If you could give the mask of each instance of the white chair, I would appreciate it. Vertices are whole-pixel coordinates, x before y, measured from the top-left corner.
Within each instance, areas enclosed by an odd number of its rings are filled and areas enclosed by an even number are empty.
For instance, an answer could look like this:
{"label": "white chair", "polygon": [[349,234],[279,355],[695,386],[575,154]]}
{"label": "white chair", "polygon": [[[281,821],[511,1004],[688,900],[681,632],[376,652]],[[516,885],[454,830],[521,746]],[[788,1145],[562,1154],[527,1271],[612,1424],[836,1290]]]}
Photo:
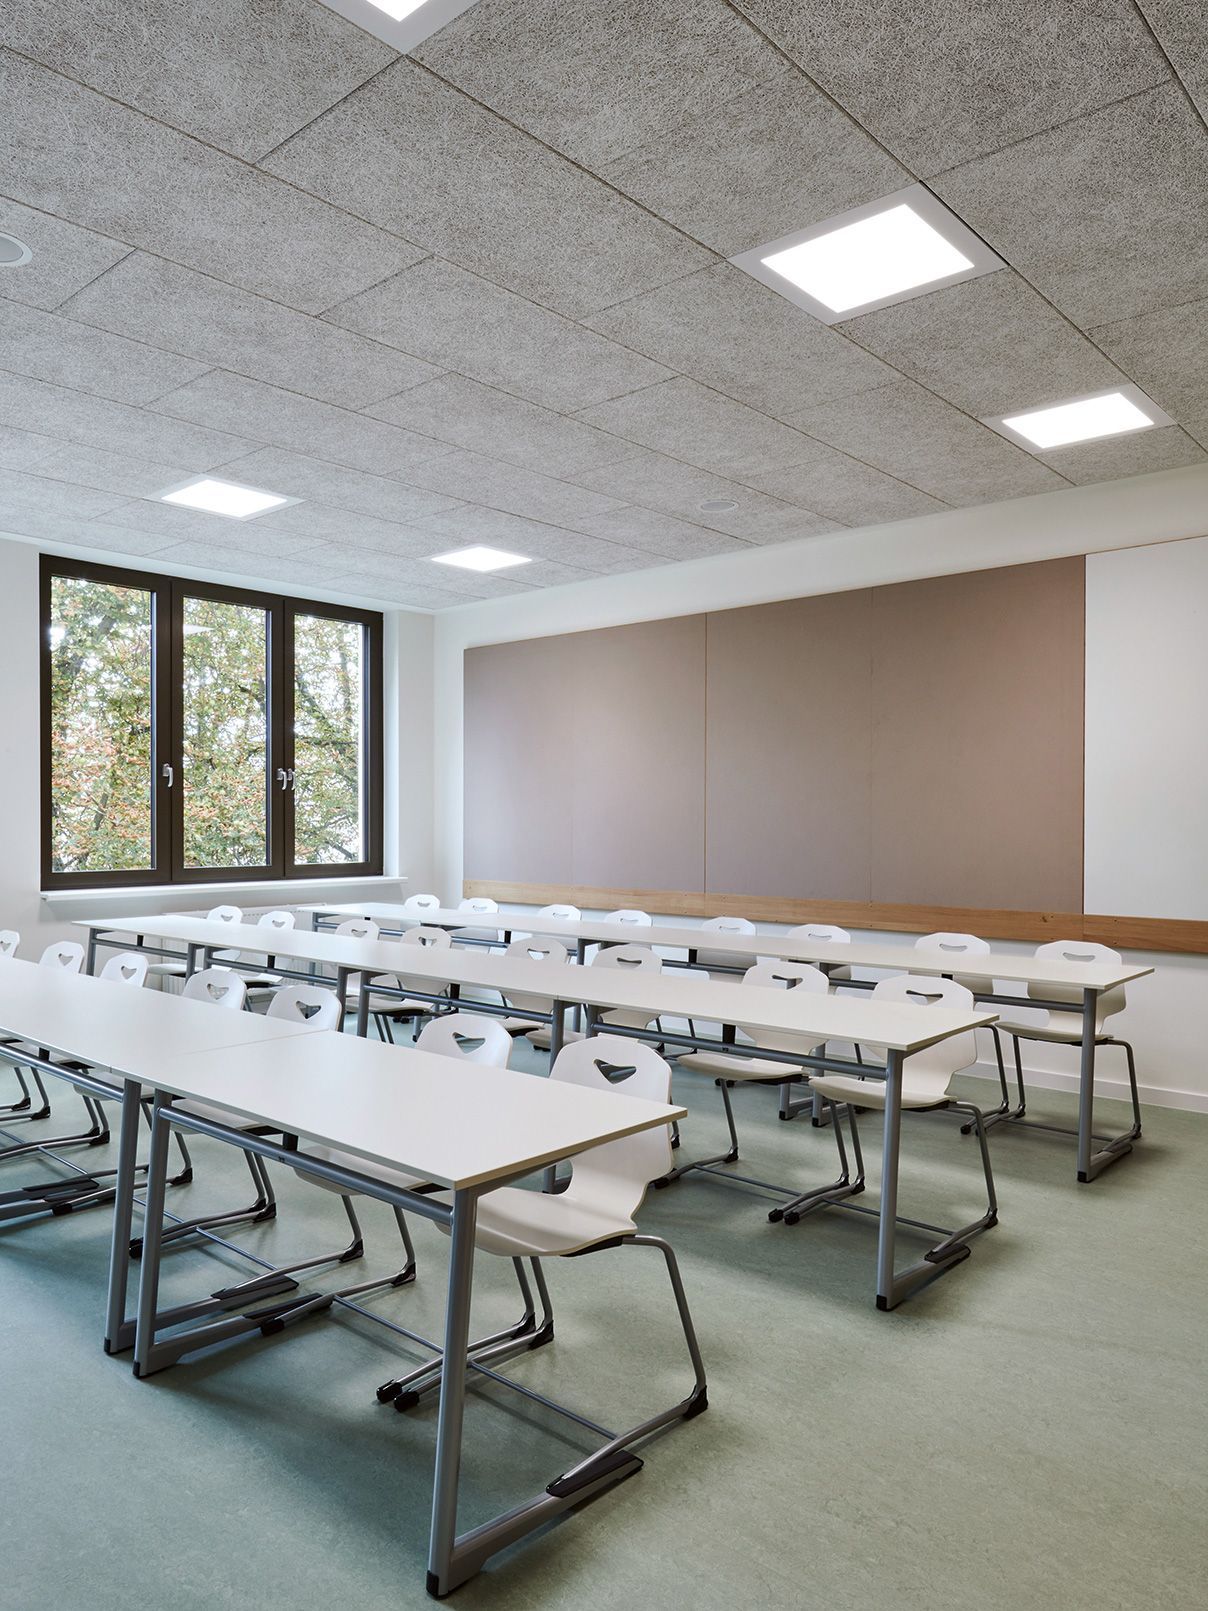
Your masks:
{"label": "white chair", "polygon": [[[490,946],[499,943],[501,936],[498,928],[467,927],[453,930],[452,935],[454,942],[480,944]],[[498,903],[487,897],[468,897],[458,903],[458,910],[470,914],[488,915],[499,912]]]}
{"label": "white chair", "polygon": [[10,929],[2,929],[0,933],[0,960],[16,955],[20,942],[20,932]]}
{"label": "white chair", "polygon": [[[902,1110],[917,1112],[953,1111],[969,1115],[978,1135],[988,1201],[986,1213],[955,1231],[910,1220],[901,1221],[943,1236],[923,1257],[935,1265],[937,1275],[969,1254],[968,1238],[997,1224],[997,1201],[983,1115],[977,1106],[951,1095],[952,1077],[976,1061],[975,1034],[971,1031],[942,1040],[905,1058],[902,1073]],[[830,1105],[842,1173],[837,1183],[807,1192],[769,1214],[769,1219],[795,1225],[808,1212],[828,1204],[841,1205],[844,1199],[864,1191],[865,1177],[856,1116],[857,1109],[885,1110],[885,1082],[881,1078],[829,1073],[812,1076],[811,1083]],[[970,990],[952,979],[921,976],[901,975],[879,980],[871,995],[875,1001],[914,1004],[920,1010],[936,1007],[970,1013],[975,1005]],[[851,1179],[840,1121],[840,1107],[847,1108],[857,1174]],[[878,1062],[885,1055],[877,1048]]]}
{"label": "white chair", "polygon": [[[271,971],[258,972],[246,970],[249,965],[255,965],[260,959],[246,954],[241,957],[238,952],[226,951],[212,954],[211,964],[228,966],[241,961],[245,966],[239,970],[247,991],[247,1003],[260,999],[278,988],[283,982],[279,975]],[[282,908],[264,912],[257,920],[257,928],[281,932],[293,931],[296,923],[295,913]],[[272,969],[273,955],[271,951],[261,959],[268,970]]]}
{"label": "white chair", "polygon": [[512,1039],[503,1022],[497,1017],[465,1011],[456,1011],[436,1017],[426,1025],[416,1043],[417,1049],[474,1063],[503,1068],[507,1068],[512,1048]]}
{"label": "white chair", "polygon": [[[837,926],[821,923],[806,923],[788,929],[782,938],[810,942],[840,944],[851,943],[851,932]],[[832,984],[839,984],[852,978],[849,965],[826,962],[815,965],[823,971]]]}
{"label": "white chair", "polygon": [[[187,962],[182,957],[181,961],[169,960],[153,962],[149,965],[149,974],[163,978],[185,978],[187,969]],[[240,907],[229,904],[221,904],[210,909],[206,914],[206,921],[229,923],[242,923],[243,913]]]}
{"label": "white chair", "polygon": [[[13,1115],[24,1121],[48,1116],[50,1110],[47,1105],[44,1111],[31,1112],[32,1105],[30,1091],[25,1075],[25,1070],[15,1065],[11,1065],[21,1091],[21,1097],[16,1103],[0,1104],[0,1113]],[[0,930],[0,960],[16,956],[20,942],[20,932],[10,929]]]}
{"label": "white chair", "polygon": [[636,909],[618,909],[604,915],[601,922],[630,925],[637,927],[646,927],[652,925],[653,920],[649,913]]}
{"label": "white chair", "polygon": [[[380,936],[380,925],[371,918],[354,916],[340,922],[334,932],[337,937],[346,937],[371,941],[376,941]],[[359,972],[348,975],[345,1000],[346,1006],[355,1009],[359,997],[360,977]]]}
{"label": "white chair", "polygon": [[[982,956],[991,954],[990,942],[972,934],[950,931],[939,931],[919,937],[915,942],[915,950],[944,952],[954,962],[954,972],[944,975],[963,985],[975,997],[987,988],[984,981],[962,976],[958,970],[960,957],[965,956]],[[999,1028],[991,1024],[990,1029],[995,1049],[1001,1092],[1000,1108],[983,1113],[987,1129],[1007,1115],[1011,1107]],[[962,1133],[970,1133],[973,1128],[971,1124],[962,1125]]]}
{"label": "white chair", "polygon": [[[736,1052],[700,1051],[681,1054],[677,1059],[679,1067],[713,1077],[722,1093],[730,1143],[726,1153],[695,1160],[677,1168],[656,1185],[667,1185],[694,1170],[709,1170],[718,1165],[734,1163],[739,1157],[739,1143],[729,1089],[734,1082],[782,1086],[804,1077],[805,1067]],[[748,987],[796,990],[823,995],[828,992],[828,980],[818,969],[803,963],[778,961],[758,963],[748,969],[736,990],[735,1013],[741,1013],[741,989]],[[819,1043],[806,1037],[737,1025],[737,1034],[743,1038],[738,1044],[808,1057]],[[783,1189],[766,1183],[729,1175],[733,1179],[775,1190]]]}
{"label": "white chair", "polygon": [[[162,1239],[165,1246],[202,1230],[242,1223],[260,1223],[276,1218],[276,1199],[266,1165],[258,1155],[246,1150],[243,1155],[257,1193],[252,1205],[233,1211],[203,1215],[173,1224],[164,1230]],[[319,985],[288,984],[273,993],[265,1017],[307,1023],[314,1029],[337,1029],[342,1005],[333,990]],[[216,968],[190,976],[184,991],[185,997],[237,1011],[245,1005],[241,978],[228,969]],[[180,1111],[199,1115],[252,1135],[272,1133],[270,1127],[240,1121],[227,1110],[199,1103],[179,1103]],[[132,1256],[141,1256],[142,1238],[131,1243]],[[339,1254],[316,1259],[313,1264],[329,1262]],[[182,1133],[174,1130],[178,1143]],[[291,1271],[309,1266],[291,1266]]]}
{"label": "white chair", "polygon": [[[549,1341],[553,1335],[553,1312],[540,1261],[546,1257],[575,1257],[620,1246],[655,1247],[663,1253],[694,1375],[693,1389],[685,1399],[614,1438],[608,1448],[623,1449],[673,1421],[694,1416],[707,1408],[707,1388],[702,1358],[674,1252],[662,1238],[639,1232],[635,1219],[650,1182],[665,1172],[671,1158],[668,1129],[660,1127],[604,1144],[576,1157],[568,1188],[558,1196],[508,1186],[486,1194],[478,1203],[474,1241],[482,1252],[511,1259],[519,1271],[521,1260],[529,1259],[544,1309],[542,1323],[469,1344],[468,1361],[478,1364]],[[550,1078],[605,1093],[612,1090],[664,1104],[670,1100],[670,1067],[651,1047],[605,1033],[562,1048]],[[377,1396],[404,1412],[439,1385],[444,1362],[439,1360],[382,1386]]]}
{"label": "white chair", "polygon": [[[727,978],[736,972],[744,972],[753,964],[750,956],[745,953],[708,950],[696,948],[696,958],[698,965],[708,970],[717,969],[717,974],[710,972],[710,977]],[[711,918],[702,923],[700,932],[712,934],[754,935],[757,931],[755,924],[744,918],[725,915]]]}
{"label": "white chair", "polygon": [[430,893],[416,893],[406,898],[403,904],[403,909],[408,912],[421,912],[441,909],[442,903],[440,896]]}
{"label": "white chair", "polygon": [[[1028,985],[1027,997],[1069,1003],[1068,1007],[1046,1010],[1041,1021],[1030,1023],[1000,1018],[997,1025],[998,1032],[1012,1039],[1019,1106],[1009,1114],[1011,1122],[1021,1122],[1026,1111],[1026,1097],[1020,1049],[1021,1039],[1060,1045],[1081,1046],[1083,1035],[1083,994],[1081,988],[1050,985]],[[1096,1046],[1118,1046],[1125,1051],[1133,1114],[1133,1126],[1120,1137],[1110,1139],[1112,1145],[1137,1139],[1141,1133],[1141,1114],[1133,1045],[1105,1030],[1106,1020],[1122,1011],[1127,1003],[1124,986],[1097,995],[1094,1034]],[[1076,963],[1121,964],[1121,954],[1098,942],[1058,940],[1038,946],[1034,955]],[[1028,1122],[1030,1127],[1066,1134],[1077,1133],[1069,1128]]]}
{"label": "white chair", "polygon": [[44,949],[39,959],[39,965],[55,968],[71,973],[79,973],[82,969],[84,961],[84,948],[78,941],[54,941]]}
{"label": "white chair", "polygon": [[[26,1122],[38,1121],[50,1117],[51,1107],[47,1091],[39,1071],[33,1064],[25,1066],[14,1064],[14,1071],[23,1094],[19,1102],[0,1110]],[[48,1138],[44,1143],[15,1145],[0,1149],[0,1159],[37,1151],[40,1146],[76,1144],[98,1145],[108,1139],[108,1130],[102,1112],[88,1096],[80,1092],[90,1119],[90,1129],[80,1135],[62,1138]],[[46,946],[39,959],[40,966],[60,967],[69,972],[80,972],[84,961],[84,948],[77,941],[60,941]],[[27,1068],[38,1093],[40,1106],[34,1109],[25,1076]],[[14,956],[20,937],[17,931],[7,930],[3,934],[10,940],[10,949],[3,954]],[[29,1047],[31,1052],[37,1052],[48,1060],[46,1049]],[[10,1047],[29,1046],[16,1040],[8,1042]]]}
{"label": "white chair", "polygon": [[[661,972],[663,964],[659,957],[651,948],[636,944],[599,947],[590,960],[591,966],[634,971]],[[645,1029],[657,1018],[639,1009],[615,1009],[605,1011],[599,1015],[599,1021],[606,1025]],[[534,1047],[549,1051],[551,1043],[551,1026],[544,1025],[526,1033]],[[584,1038],[581,1031],[567,1030],[563,1041],[568,1043]]]}
{"label": "white chair", "polygon": [[145,954],[134,952],[124,952],[113,955],[105,964],[98,977],[102,979],[129,984],[135,987],[141,987],[145,982],[149,972],[149,959]]}
{"label": "white chair", "polygon": [[[405,1021],[412,1022],[417,1035],[419,1019],[439,1011],[438,1004],[431,1001],[376,995],[370,990],[368,997],[368,1011],[376,1026],[381,1039],[394,1042],[393,1025]],[[397,942],[400,946],[442,950],[451,946],[451,936],[447,930],[421,925],[405,931]],[[400,972],[390,975],[377,975],[370,979],[370,986],[444,994],[438,987],[437,982],[421,976]]]}
{"label": "white chair", "polygon": [[[553,998],[530,993],[515,992],[504,999],[512,1012],[502,1020],[502,1025],[509,1035],[530,1035],[547,1026],[525,1014],[550,1012]],[[565,945],[555,939],[534,936],[511,940],[504,953],[506,959],[544,961],[559,964],[568,964],[568,953]]]}
{"label": "white chair", "polygon": [[[578,922],[582,915],[578,907],[565,903],[552,903],[542,907],[532,916],[531,922],[541,918]],[[556,939],[569,950],[566,940],[555,936],[542,934],[535,931],[531,933],[513,930],[514,937],[521,937],[533,940],[543,945],[547,940]]]}

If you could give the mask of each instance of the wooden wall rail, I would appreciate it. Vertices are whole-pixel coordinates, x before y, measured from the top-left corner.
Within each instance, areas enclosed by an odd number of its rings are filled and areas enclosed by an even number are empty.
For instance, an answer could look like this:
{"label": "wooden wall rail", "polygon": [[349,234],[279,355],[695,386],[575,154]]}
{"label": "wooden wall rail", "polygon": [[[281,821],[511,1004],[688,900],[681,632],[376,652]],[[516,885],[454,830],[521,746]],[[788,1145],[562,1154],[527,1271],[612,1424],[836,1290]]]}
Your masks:
{"label": "wooden wall rail", "polygon": [[707,918],[716,915],[741,915],[753,921],[791,925],[820,920],[855,929],[916,933],[944,930],[976,933],[986,938],[1041,942],[1057,938],[1100,941],[1117,949],[1208,954],[1208,922],[1059,912],[911,905],[894,905],[838,900],[779,898],[716,893],[624,888],[574,887],[468,879],[463,883],[464,896],[486,896],[507,904],[539,906],[565,900],[585,909],[606,910],[630,906],[656,914]]}

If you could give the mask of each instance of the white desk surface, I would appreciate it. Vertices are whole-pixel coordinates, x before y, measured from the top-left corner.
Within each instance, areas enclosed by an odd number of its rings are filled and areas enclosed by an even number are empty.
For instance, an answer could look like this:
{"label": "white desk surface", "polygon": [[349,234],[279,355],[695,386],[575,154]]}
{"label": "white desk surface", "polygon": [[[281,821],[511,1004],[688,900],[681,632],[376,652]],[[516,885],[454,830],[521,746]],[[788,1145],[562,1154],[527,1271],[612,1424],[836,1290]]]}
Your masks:
{"label": "white desk surface", "polygon": [[571,942],[615,944],[633,943],[678,950],[695,949],[705,958],[709,954],[748,957],[753,965],[760,956],[863,968],[938,974],[955,972],[991,985],[995,978],[1020,983],[1106,990],[1152,973],[1154,969],[1130,964],[1068,963],[1059,959],[993,952],[979,956],[954,955],[937,948],[914,948],[877,941],[829,942],[808,940],[761,932],[753,935],[659,925],[610,924],[597,919],[570,920],[538,917],[533,913],[505,912],[477,914],[445,908],[418,913],[397,904],[372,903],[304,906],[298,910],[341,916],[365,916],[382,923],[403,922],[449,928],[500,929],[518,937],[533,932]]}
{"label": "white desk surface", "polygon": [[84,1062],[118,1076],[156,1067],[186,1050],[207,1054],[239,1044],[261,1043],[315,1033],[307,1024],[233,1011],[159,992],[11,958],[0,960],[0,1035],[16,1037],[62,1057]]}
{"label": "white desk surface", "polygon": [[425,948],[401,945],[398,940],[367,940],[305,930],[274,931],[271,941],[258,925],[222,923],[201,918],[163,915],[112,920],[88,919],[83,926],[260,955],[267,950],[281,958],[347,968],[369,976],[398,974],[443,985],[496,990],[505,996],[528,995],[607,1010],[629,1008],[672,1017],[741,1025],[813,1039],[856,1041],[911,1053],[949,1037],[992,1022],[995,1012],[962,1013],[873,1000],[859,995],[822,995],[743,985],[739,978],[717,980],[682,970],[627,972],[619,968],[587,967],[493,954],[481,948]]}
{"label": "white desk surface", "polygon": [[289,1043],[275,1042],[230,1049],[220,1061],[195,1053],[182,1054],[154,1071],[159,1088],[227,1109],[244,1119],[270,1124],[302,1138],[457,1189],[515,1178],[600,1144],[687,1117],[685,1108],[627,1096],[621,1090],[594,1090],[518,1072],[453,1061],[448,1057],[325,1031]]}

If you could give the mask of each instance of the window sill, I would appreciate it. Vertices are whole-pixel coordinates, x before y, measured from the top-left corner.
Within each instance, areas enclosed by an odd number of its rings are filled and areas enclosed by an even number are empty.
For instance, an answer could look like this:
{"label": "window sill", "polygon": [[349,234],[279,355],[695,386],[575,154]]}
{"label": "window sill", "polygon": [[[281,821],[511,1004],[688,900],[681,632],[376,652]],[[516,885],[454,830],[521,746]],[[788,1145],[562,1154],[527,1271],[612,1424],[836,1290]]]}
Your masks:
{"label": "window sill", "polygon": [[249,897],[258,895],[293,896],[292,900],[281,901],[283,905],[310,904],[334,891],[348,891],[371,886],[376,894],[381,894],[384,886],[407,884],[407,878],[391,875],[264,881],[236,880],[226,882],[197,884],[114,886],[101,888],[40,891],[41,900],[50,905],[70,905],[76,907],[101,907],[130,902],[141,903],[145,911],[149,906],[163,911],[165,899],[172,901],[178,909],[192,909],[215,903],[209,897],[239,894]]}

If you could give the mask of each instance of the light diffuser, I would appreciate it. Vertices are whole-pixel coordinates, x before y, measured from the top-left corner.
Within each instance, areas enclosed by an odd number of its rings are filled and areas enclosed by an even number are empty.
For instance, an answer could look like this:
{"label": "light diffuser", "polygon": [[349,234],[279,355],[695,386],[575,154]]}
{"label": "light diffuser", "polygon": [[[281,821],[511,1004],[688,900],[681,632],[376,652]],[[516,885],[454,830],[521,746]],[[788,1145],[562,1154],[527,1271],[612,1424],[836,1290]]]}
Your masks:
{"label": "light diffuser", "polygon": [[1173,420],[1136,386],[1126,384],[1110,391],[1009,415],[986,418],[983,422],[1031,452],[1045,453],[1077,444],[1174,424]]}
{"label": "light diffuser", "polygon": [[159,501],[237,520],[245,520],[299,500],[214,478],[201,477],[160,494]]}
{"label": "light diffuser", "polygon": [[430,557],[433,562],[479,572],[490,572],[530,562],[530,558],[483,545],[475,545],[444,554]]}

